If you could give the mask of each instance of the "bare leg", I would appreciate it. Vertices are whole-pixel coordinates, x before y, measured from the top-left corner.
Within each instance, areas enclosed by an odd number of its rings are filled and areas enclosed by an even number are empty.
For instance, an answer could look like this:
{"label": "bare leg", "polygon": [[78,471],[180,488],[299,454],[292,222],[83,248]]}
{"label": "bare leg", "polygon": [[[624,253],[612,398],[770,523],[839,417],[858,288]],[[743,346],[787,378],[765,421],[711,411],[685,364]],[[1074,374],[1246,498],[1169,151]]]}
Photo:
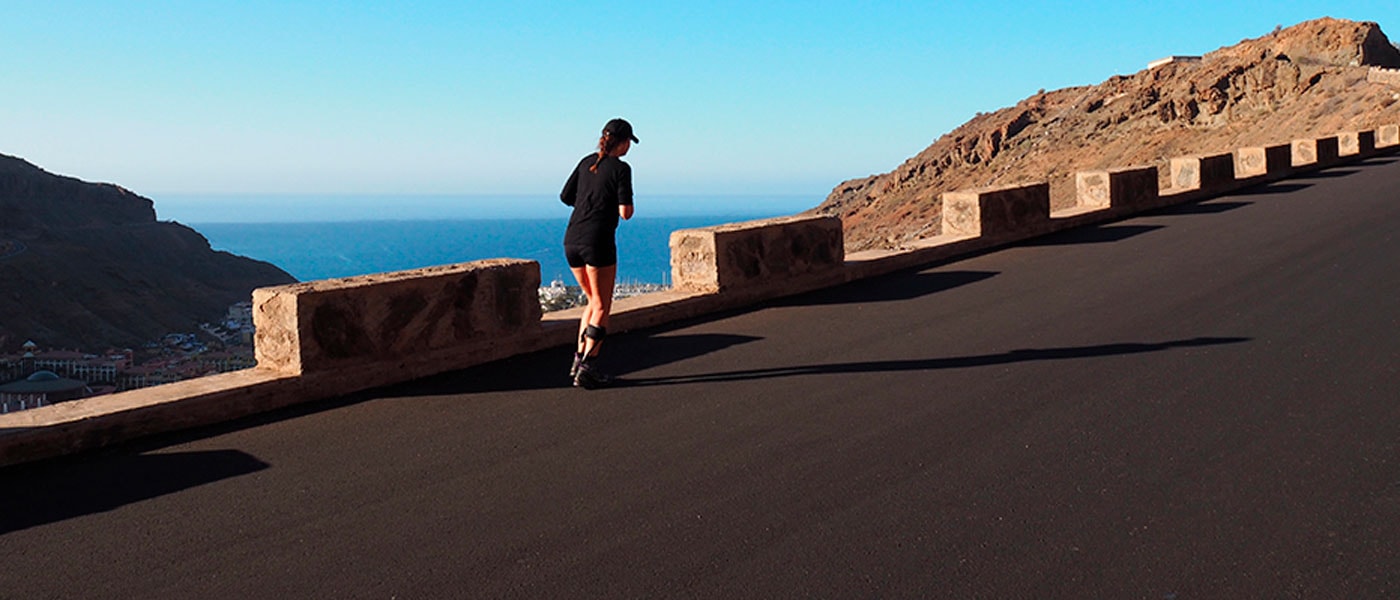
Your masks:
{"label": "bare leg", "polygon": [[589,389],[610,385],[613,378],[597,370],[591,361],[598,355],[609,319],[615,282],[616,265],[602,268],[589,266],[571,269],[588,299],[580,321],[580,335],[571,372],[574,386]]}
{"label": "bare leg", "polygon": [[[588,266],[584,268],[584,274],[589,283],[584,289],[588,295],[591,312],[585,313],[587,324],[584,329],[589,325],[605,329],[609,322],[611,307],[615,285],[616,265],[605,267],[596,267]],[[585,338],[584,354],[591,357],[597,355],[602,341],[591,338]]]}
{"label": "bare leg", "polygon": [[570,268],[587,299],[587,303],[582,313],[577,340],[576,353],[582,355],[587,350],[585,332],[587,327],[593,319],[593,313],[598,306],[594,299],[596,294],[592,282],[587,275],[587,269],[583,267]]}

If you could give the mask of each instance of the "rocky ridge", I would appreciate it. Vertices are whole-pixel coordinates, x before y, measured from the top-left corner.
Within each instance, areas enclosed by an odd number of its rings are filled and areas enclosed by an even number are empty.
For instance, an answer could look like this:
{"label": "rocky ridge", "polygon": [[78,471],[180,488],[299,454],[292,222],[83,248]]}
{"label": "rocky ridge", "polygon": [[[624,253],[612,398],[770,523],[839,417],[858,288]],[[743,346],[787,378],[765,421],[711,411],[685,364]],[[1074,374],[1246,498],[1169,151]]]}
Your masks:
{"label": "rocky ridge", "polygon": [[874,248],[897,248],[908,242],[937,234],[941,226],[941,192],[1050,181],[1053,209],[1073,205],[1074,173],[1086,170],[1146,165],[1164,166],[1172,157],[1219,152],[1400,122],[1400,88],[1367,80],[1369,67],[1400,68],[1400,52],[1375,23],[1322,18],[1220,49],[1193,61],[1177,61],[1093,85],[1039,93],[1011,107],[974,117],[889,173],[843,182],[813,212],[842,217],[848,252]]}
{"label": "rocky ridge", "polygon": [[13,351],[30,338],[43,346],[93,350],[136,345],[172,332],[194,331],[198,323],[218,320],[233,303],[249,300],[253,288],[293,282],[295,278],[271,264],[213,250],[204,236],[179,223],[157,221],[153,202],[116,185],[91,183],[51,174],[19,158],[0,154],[0,352]]}

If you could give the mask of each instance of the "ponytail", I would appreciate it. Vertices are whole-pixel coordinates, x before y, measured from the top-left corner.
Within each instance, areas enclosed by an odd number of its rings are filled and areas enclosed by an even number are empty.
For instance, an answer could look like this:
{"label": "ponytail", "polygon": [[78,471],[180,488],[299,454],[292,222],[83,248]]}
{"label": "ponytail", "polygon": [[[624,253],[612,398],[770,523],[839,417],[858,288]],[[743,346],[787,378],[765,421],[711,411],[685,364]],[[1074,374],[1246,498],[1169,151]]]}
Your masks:
{"label": "ponytail", "polygon": [[[612,137],[609,132],[604,132],[598,143],[598,152],[594,163],[589,167],[589,171],[593,173],[597,173],[597,168],[601,161],[614,151],[616,147],[621,145],[621,141],[613,141]],[[627,136],[622,136],[621,140],[623,141],[627,140]]]}
{"label": "ponytail", "polygon": [[596,173],[598,166],[605,157],[607,153],[607,145],[610,136],[605,132],[600,138],[598,145],[598,150],[594,164],[589,167],[590,172]]}

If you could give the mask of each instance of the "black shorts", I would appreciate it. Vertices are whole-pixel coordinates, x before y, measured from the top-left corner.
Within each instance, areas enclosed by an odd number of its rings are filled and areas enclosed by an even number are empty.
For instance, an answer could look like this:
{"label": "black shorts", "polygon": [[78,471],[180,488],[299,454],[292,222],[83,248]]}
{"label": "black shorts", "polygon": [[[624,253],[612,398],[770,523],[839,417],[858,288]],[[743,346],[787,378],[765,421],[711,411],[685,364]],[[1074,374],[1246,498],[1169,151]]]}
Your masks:
{"label": "black shorts", "polygon": [[615,244],[600,244],[598,245],[564,245],[565,257],[569,266],[573,268],[580,268],[590,266],[601,268],[617,265],[617,252]]}

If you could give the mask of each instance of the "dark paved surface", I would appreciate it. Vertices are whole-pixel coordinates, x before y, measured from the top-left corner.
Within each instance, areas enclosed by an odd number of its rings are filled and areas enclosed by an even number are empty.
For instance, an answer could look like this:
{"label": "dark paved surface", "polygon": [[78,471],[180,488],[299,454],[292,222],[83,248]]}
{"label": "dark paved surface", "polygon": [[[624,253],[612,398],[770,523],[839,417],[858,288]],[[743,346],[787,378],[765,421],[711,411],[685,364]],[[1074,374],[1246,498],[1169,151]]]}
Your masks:
{"label": "dark paved surface", "polygon": [[0,471],[0,598],[936,597],[957,598],[1397,598],[1400,588],[1400,161],[1383,158],[1219,200],[1066,234],[939,267],[803,296],[742,314],[609,340],[616,365],[628,365],[635,386],[591,393],[562,387],[567,352],[538,354],[271,419],[67,461]]}

